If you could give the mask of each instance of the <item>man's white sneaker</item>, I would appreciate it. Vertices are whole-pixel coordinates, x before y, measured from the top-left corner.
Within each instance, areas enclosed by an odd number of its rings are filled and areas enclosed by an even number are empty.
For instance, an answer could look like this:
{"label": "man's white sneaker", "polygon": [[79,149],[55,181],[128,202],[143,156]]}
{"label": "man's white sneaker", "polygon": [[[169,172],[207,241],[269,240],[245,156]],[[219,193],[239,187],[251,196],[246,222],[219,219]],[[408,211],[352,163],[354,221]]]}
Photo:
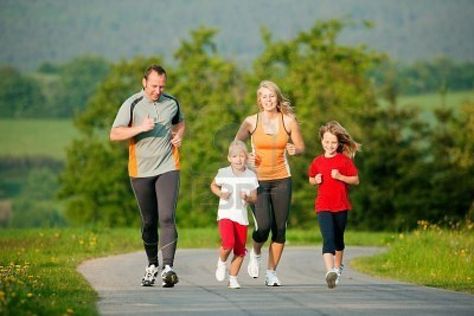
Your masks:
{"label": "man's white sneaker", "polygon": [[233,289],[240,289],[240,284],[239,284],[236,276],[229,276],[229,279],[228,288]]}
{"label": "man's white sneaker", "polygon": [[253,247],[250,252],[249,259],[248,267],[247,268],[249,276],[253,278],[258,278],[259,276],[259,270],[261,258],[261,255],[257,255],[254,251]]}
{"label": "man's white sneaker", "polygon": [[327,272],[325,277],[328,287],[329,288],[331,289],[336,287],[336,281],[338,277],[338,275],[337,270],[334,268]]}
{"label": "man's white sneaker", "polygon": [[152,286],[155,282],[155,280],[158,274],[158,267],[153,264],[152,264],[145,269],[145,273],[143,277],[142,276],[141,285],[144,286]]}
{"label": "man's white sneaker", "polygon": [[225,261],[224,263],[219,257],[217,264],[217,268],[215,274],[217,281],[221,282],[225,280],[226,276],[226,271],[227,269]]}
{"label": "man's white sneaker", "polygon": [[342,264],[341,263],[340,267],[336,268],[337,276],[335,283],[336,287],[339,284],[343,270],[344,270],[344,265]]}
{"label": "man's white sneaker", "polygon": [[276,274],[276,271],[271,270],[267,270],[266,273],[265,285],[268,286],[281,286],[281,283]]}
{"label": "man's white sneaker", "polygon": [[174,287],[175,284],[178,283],[178,276],[170,265],[165,265],[165,268],[161,271],[162,285],[164,287]]}

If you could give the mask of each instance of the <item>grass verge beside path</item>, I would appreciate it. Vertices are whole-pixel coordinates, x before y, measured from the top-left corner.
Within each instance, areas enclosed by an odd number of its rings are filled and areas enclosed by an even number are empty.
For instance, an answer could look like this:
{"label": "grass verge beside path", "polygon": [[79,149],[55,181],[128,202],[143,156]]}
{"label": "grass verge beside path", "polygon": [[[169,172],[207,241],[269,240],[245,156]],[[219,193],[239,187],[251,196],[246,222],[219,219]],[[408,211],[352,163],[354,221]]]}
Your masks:
{"label": "grass verge beside path", "polygon": [[435,225],[431,225],[421,221],[419,229],[409,234],[399,234],[395,241],[389,247],[389,251],[376,256],[356,259],[351,262],[353,267],[360,271],[376,276],[406,281],[412,283],[464,292],[474,294],[474,224],[469,223],[462,227],[454,227],[449,230],[440,228]]}
{"label": "grass verge beside path", "polygon": [[69,229],[55,230],[51,229],[35,230],[10,230],[0,230],[0,247],[2,251],[0,257],[0,315],[97,315],[95,304],[97,299],[97,294],[76,270],[79,263],[89,258],[121,253],[138,249],[140,245],[138,230],[125,229],[96,231],[81,229]]}

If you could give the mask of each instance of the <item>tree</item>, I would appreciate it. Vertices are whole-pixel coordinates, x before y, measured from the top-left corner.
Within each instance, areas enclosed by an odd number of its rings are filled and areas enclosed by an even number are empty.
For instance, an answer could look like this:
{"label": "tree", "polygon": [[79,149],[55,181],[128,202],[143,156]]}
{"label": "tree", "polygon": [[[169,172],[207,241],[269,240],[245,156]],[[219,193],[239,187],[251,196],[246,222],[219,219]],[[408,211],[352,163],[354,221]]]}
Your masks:
{"label": "tree", "polygon": [[455,222],[463,219],[474,214],[474,163],[473,159],[474,147],[474,102],[465,102],[457,113],[441,108],[435,111],[438,122],[430,136],[430,157],[429,164],[430,168],[429,183],[431,195],[437,197],[430,200],[427,207],[430,212],[425,219],[434,222],[442,221],[447,222],[451,221]]}
{"label": "tree", "polygon": [[57,205],[54,200],[54,195],[58,187],[58,183],[55,172],[47,168],[36,168],[29,172],[28,177],[20,195],[14,199],[13,204],[12,218],[9,225],[16,228],[23,227],[58,227],[65,226],[66,222]]}
{"label": "tree", "polygon": [[427,126],[420,121],[417,110],[400,109],[395,103],[387,107],[378,106],[364,113],[359,120],[364,133],[363,140],[363,150],[356,159],[361,185],[352,194],[354,209],[349,219],[354,226],[367,230],[388,230],[407,229],[415,227],[418,220],[426,215],[426,206],[431,197],[428,186],[427,167],[425,163]]}
{"label": "tree", "polygon": [[172,75],[176,80],[171,82],[171,88],[180,101],[184,110],[187,130],[182,149],[182,166],[181,189],[177,218],[178,222],[187,225],[207,226],[215,221],[216,215],[217,200],[210,191],[209,186],[218,169],[226,165],[227,149],[230,142],[234,137],[247,106],[242,104],[243,94],[243,84],[236,66],[218,56],[213,39],[216,31],[208,28],[199,28],[191,33],[191,40],[182,42],[175,55],[179,66]]}
{"label": "tree", "polygon": [[41,108],[45,100],[39,85],[36,80],[20,73],[19,71],[12,67],[2,67],[0,70],[0,117],[5,118],[36,117],[44,117],[46,115]]}
{"label": "tree", "polygon": [[84,110],[89,99],[94,93],[98,86],[105,78],[109,71],[109,64],[103,58],[91,56],[81,56],[65,64],[59,66],[57,82],[52,100],[53,115],[59,117],[72,117],[76,114]]}

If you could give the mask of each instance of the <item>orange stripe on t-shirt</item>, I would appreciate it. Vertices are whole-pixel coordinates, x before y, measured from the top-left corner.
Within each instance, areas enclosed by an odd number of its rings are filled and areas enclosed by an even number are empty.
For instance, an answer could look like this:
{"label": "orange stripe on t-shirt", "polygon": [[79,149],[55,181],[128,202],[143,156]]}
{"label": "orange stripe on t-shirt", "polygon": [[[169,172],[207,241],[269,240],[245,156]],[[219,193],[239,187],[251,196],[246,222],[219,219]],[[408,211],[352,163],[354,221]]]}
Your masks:
{"label": "orange stripe on t-shirt", "polygon": [[134,140],[132,138],[129,142],[129,160],[128,164],[129,176],[132,177],[136,177],[138,174],[138,170],[136,154],[136,144]]}

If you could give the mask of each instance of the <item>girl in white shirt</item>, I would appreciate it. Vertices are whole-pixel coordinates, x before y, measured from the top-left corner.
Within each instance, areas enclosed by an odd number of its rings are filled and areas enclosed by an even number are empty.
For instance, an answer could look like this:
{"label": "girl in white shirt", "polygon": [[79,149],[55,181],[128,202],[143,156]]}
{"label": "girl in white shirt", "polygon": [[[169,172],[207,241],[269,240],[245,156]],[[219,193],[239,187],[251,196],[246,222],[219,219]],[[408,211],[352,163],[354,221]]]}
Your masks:
{"label": "girl in white shirt", "polygon": [[242,141],[234,140],[229,147],[228,159],[230,166],[219,169],[217,174],[210,186],[213,193],[219,197],[219,202],[217,219],[221,242],[220,252],[215,276],[218,281],[223,281],[226,279],[227,269],[226,261],[232,251],[234,252],[234,256],[231,261],[229,272],[229,280],[228,287],[234,289],[241,288],[236,278],[239,271],[246,253],[247,227],[249,223],[248,218],[247,205],[256,201],[258,181],[255,173],[247,168],[248,153],[245,145]]}

